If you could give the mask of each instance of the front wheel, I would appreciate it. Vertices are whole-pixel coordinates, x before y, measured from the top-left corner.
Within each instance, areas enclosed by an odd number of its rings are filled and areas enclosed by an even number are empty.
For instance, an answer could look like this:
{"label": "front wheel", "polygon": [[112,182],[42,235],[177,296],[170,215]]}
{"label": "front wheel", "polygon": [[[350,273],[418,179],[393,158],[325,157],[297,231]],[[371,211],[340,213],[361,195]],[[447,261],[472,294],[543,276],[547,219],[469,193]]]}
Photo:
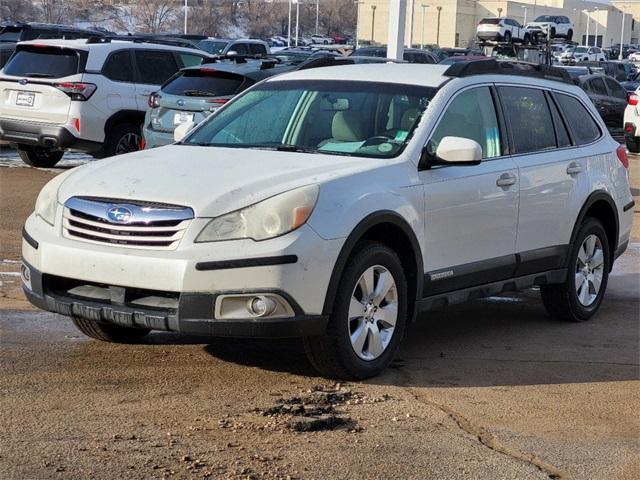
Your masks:
{"label": "front wheel", "polygon": [[587,217],[580,226],[569,257],[567,278],[564,283],[547,285],[541,287],[542,300],[547,311],[550,315],[558,319],[579,322],[589,320],[597,311],[603,299],[607,285],[611,259],[609,242],[602,224],[595,218]]}
{"label": "front wheel", "polygon": [[18,153],[23,162],[32,167],[49,168],[55,166],[60,161],[64,154],[64,152],[51,150],[43,147],[19,146],[18,149]]}
{"label": "front wheel", "polygon": [[141,125],[129,123],[124,123],[114,126],[107,136],[102,150],[96,155],[99,158],[109,157],[136,151],[140,149],[141,133]]}
{"label": "front wheel", "polygon": [[97,340],[114,343],[137,343],[151,331],[149,329],[139,328],[132,328],[115,325],[105,324],[77,317],[72,317],[73,324],[85,335]]}
{"label": "front wheel", "polygon": [[348,262],[340,281],[333,309],[326,332],[321,336],[305,338],[305,349],[310,362],[322,375],[332,378],[351,379],[358,380],[376,376],[388,366],[397,350],[403,336],[407,313],[407,284],[400,260],[394,251],[379,242],[362,242]]}

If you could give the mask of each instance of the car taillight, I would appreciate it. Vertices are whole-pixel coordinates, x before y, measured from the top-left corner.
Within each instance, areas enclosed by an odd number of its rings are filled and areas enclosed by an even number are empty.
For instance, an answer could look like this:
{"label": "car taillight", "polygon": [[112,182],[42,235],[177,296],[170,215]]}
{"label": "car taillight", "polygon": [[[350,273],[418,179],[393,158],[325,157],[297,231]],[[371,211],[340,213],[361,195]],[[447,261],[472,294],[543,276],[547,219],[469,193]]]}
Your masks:
{"label": "car taillight", "polygon": [[220,99],[212,98],[214,99],[210,99],[206,100],[206,104],[207,103],[215,104],[219,106],[226,104],[229,100],[230,99]]}
{"label": "car taillight", "polygon": [[620,144],[616,150],[616,153],[619,160],[627,170],[629,166],[629,162],[626,147]]}
{"label": "car taillight", "polygon": [[139,145],[139,149],[142,150],[144,150],[146,145],[146,142],[144,137],[141,137]]}
{"label": "car taillight", "polygon": [[640,99],[640,97],[634,93],[632,93],[628,95],[628,105],[634,106],[638,105],[638,103]]}
{"label": "car taillight", "polygon": [[149,107],[153,109],[159,107],[159,101],[161,97],[158,92],[153,92],[149,95],[148,102]]}
{"label": "car taillight", "polygon": [[74,82],[66,82],[54,84],[55,87],[63,92],[69,96],[71,100],[80,101],[85,101],[89,99],[97,89],[96,85],[88,83]]}

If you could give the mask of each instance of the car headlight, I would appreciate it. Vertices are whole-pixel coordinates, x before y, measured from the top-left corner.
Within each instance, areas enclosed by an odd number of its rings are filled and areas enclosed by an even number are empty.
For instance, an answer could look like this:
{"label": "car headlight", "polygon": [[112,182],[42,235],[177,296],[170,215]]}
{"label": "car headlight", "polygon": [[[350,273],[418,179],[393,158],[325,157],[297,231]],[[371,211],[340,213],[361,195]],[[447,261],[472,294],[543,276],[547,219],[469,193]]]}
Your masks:
{"label": "car headlight", "polygon": [[62,184],[71,173],[72,169],[58,175],[51,180],[43,187],[38,196],[35,205],[35,214],[54,227],[55,222],[55,218],[58,202],[58,195],[59,189]]}
{"label": "car headlight", "polygon": [[307,222],[316,204],[320,188],[316,185],[309,185],[277,195],[245,208],[215,218],[208,223],[196,238],[195,242],[210,242],[251,238],[257,241],[268,239],[283,235],[298,228]]}

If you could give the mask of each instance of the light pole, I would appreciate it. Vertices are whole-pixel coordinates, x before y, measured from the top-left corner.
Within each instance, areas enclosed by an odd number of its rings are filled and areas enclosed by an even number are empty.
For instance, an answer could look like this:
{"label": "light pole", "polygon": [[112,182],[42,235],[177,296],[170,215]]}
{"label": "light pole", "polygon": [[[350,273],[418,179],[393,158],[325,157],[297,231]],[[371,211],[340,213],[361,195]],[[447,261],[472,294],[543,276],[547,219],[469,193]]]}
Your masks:
{"label": "light pole", "polygon": [[421,49],[424,49],[424,36],[425,16],[425,12],[426,8],[430,5],[425,4],[421,4],[422,12],[421,32]]}
{"label": "light pole", "polygon": [[296,6],[296,19],[295,40],[295,46],[298,47],[299,33],[299,8],[300,0],[292,0],[295,2]]}
{"label": "light pole", "polygon": [[590,45],[589,36],[589,28],[591,19],[590,16],[589,11],[586,11],[587,18],[586,35],[586,46],[588,46]]}
{"label": "light pole", "polygon": [[498,8],[497,9],[498,13],[498,17],[501,17],[501,14],[503,9],[500,7]]}
{"label": "light pole", "polygon": [[356,8],[356,20],[355,41],[355,49],[359,49],[359,12],[360,4],[364,3],[360,1],[358,1],[360,0],[355,0]]}
{"label": "light pole", "polygon": [[409,37],[408,48],[412,48],[413,44],[414,21],[414,18],[415,0],[409,0],[409,5],[408,9],[409,13],[408,17],[409,25]]}
{"label": "light pole", "polygon": [[439,48],[439,43],[440,25],[440,21],[442,6],[436,6],[438,14],[437,17],[437,34],[436,43],[438,46]]}
{"label": "light pole", "polygon": [[184,3],[184,34],[187,35],[187,26],[188,18],[187,20],[188,14],[188,0],[185,0]]}
{"label": "light pole", "polygon": [[620,47],[619,56],[619,60],[623,60],[623,48],[624,30],[624,26],[625,14],[624,10],[621,11],[622,15],[622,21],[621,34]]}
{"label": "light pole", "polygon": [[596,7],[595,10],[596,16],[594,20],[595,24],[595,35],[594,46],[598,47],[598,19],[597,15],[598,11],[598,7]]}
{"label": "light pole", "polygon": [[375,17],[376,5],[371,5],[372,13],[371,35],[371,39],[372,45],[374,42],[374,33],[375,21]]}
{"label": "light pole", "polygon": [[316,0],[316,15],[315,30],[315,34],[318,35],[319,31],[319,0]]}
{"label": "light pole", "polygon": [[288,28],[287,43],[287,47],[291,47],[291,33],[292,13],[292,0],[289,0],[288,5]]}
{"label": "light pole", "polygon": [[526,26],[527,20],[527,7],[525,6],[521,6],[524,10],[524,16],[523,25]]}

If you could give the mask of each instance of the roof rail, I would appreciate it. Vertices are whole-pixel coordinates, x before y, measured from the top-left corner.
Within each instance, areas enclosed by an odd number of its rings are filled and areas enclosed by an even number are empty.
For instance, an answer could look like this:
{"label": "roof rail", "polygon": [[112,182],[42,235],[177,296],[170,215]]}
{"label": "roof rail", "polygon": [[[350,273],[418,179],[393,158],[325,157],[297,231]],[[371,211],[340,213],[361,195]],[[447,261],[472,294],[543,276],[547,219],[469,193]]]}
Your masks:
{"label": "roof rail", "polygon": [[[148,43],[171,46],[196,49],[194,42],[175,37],[170,37],[159,35],[107,35],[103,37],[90,37],[86,43],[109,43],[114,40],[121,41],[127,41],[135,43]],[[97,38],[101,39],[97,42]]]}
{"label": "roof rail", "polygon": [[560,68],[549,66],[548,65],[506,61],[498,61],[495,59],[489,59],[470,62],[459,62],[453,64],[442,74],[449,77],[465,77],[474,75],[489,74],[525,76],[545,79],[550,80],[560,81],[565,83],[574,84],[567,72]]}

